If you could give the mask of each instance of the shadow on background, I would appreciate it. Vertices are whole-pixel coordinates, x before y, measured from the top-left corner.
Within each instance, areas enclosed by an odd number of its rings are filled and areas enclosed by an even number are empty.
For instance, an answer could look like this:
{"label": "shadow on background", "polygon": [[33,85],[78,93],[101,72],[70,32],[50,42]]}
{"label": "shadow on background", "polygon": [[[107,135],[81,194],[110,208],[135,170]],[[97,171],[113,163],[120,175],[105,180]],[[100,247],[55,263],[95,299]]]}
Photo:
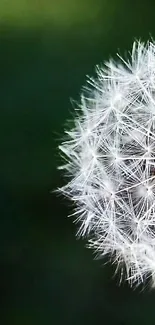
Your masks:
{"label": "shadow on background", "polygon": [[78,20],[69,24],[46,23],[39,25],[24,23],[24,26],[3,19],[0,28],[0,119],[1,123],[0,132],[0,148],[1,152],[0,169],[0,240],[1,246],[0,264],[1,322],[14,325],[57,324],[99,324],[99,323],[120,325],[135,324],[154,324],[154,292],[140,291],[132,292],[126,285],[119,287],[117,278],[112,279],[113,268],[109,266],[102,267],[103,261],[93,261],[92,253],[86,249],[84,241],[76,241],[75,236],[76,227],[67,216],[72,210],[70,203],[50,192],[63,184],[62,175],[56,171],[56,167],[59,163],[60,159],[57,151],[58,139],[63,133],[63,128],[66,118],[70,118],[71,107],[70,98],[78,99],[81,87],[85,82],[85,74],[94,75],[94,65],[108,59],[110,55],[114,56],[118,49],[123,53],[125,49],[130,49],[133,39],[140,37],[144,40],[155,35],[155,24],[154,19],[155,5],[153,1],[117,1],[108,2],[98,0],[99,10],[95,11],[95,20],[82,21]]}

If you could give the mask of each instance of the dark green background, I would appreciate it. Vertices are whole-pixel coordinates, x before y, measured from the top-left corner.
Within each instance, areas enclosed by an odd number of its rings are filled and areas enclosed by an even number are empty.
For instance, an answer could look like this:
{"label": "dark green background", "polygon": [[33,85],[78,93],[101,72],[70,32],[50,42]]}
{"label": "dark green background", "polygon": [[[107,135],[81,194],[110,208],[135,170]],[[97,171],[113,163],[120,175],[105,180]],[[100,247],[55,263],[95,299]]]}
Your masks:
{"label": "dark green background", "polygon": [[94,65],[112,56],[119,50],[123,54],[125,49],[130,51],[132,42],[135,38],[148,39],[155,36],[155,1],[147,0],[113,0],[109,1],[99,0],[74,0],[74,6],[72,0],[56,1],[43,0],[37,1],[7,1],[1,0],[0,5],[0,162],[0,300],[0,324],[21,325],[50,324],[54,325],[61,324],[112,324],[117,325],[140,324],[155,324],[155,292],[147,290],[131,290],[125,285],[119,287],[117,277],[112,279],[113,271],[112,267],[108,266],[103,267],[103,261],[94,261],[92,252],[86,249],[84,241],[77,241],[75,237],[76,226],[66,217],[72,210],[70,203],[50,192],[64,183],[62,175],[56,168],[60,161],[57,149],[58,139],[63,133],[64,124],[66,119],[71,117],[72,108],[70,98],[78,99],[81,88],[85,82],[85,74],[94,75]]}

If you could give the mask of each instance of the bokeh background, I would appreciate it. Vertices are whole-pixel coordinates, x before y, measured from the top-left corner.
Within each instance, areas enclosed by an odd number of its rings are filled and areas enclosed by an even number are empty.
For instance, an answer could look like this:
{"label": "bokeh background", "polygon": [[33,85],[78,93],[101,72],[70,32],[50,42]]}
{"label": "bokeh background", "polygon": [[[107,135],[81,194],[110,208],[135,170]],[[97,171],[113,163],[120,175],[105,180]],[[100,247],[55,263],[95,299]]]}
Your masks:
{"label": "bokeh background", "polygon": [[86,248],[83,240],[77,241],[75,237],[76,227],[67,216],[72,210],[71,205],[64,199],[54,194],[53,190],[65,183],[61,173],[56,170],[61,160],[57,149],[58,139],[62,136],[65,120],[71,117],[72,107],[70,97],[78,101],[81,88],[85,83],[85,75],[95,75],[94,66],[115,55],[118,50],[123,54],[125,50],[130,50],[133,40],[137,38],[145,41],[155,36],[155,0],[145,0],[0,0],[0,163],[0,323],[11,325],[108,324],[122,325],[155,324],[155,292],[148,290],[130,290],[126,284],[119,287],[117,277],[112,278],[114,270],[110,265],[103,266],[103,261],[94,261],[94,255]]}

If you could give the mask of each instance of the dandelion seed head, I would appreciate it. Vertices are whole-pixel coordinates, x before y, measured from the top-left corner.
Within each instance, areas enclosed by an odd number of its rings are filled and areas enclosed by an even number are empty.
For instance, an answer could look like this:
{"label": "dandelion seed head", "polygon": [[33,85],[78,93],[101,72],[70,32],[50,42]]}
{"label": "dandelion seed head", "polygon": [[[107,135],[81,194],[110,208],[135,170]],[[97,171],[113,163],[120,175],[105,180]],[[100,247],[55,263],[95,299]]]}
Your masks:
{"label": "dandelion seed head", "polygon": [[74,127],[70,130],[65,132],[65,138],[59,147],[65,161],[64,165],[60,167],[70,178],[68,183],[58,190],[71,199],[76,206],[73,215],[79,226],[77,235],[88,238],[89,247],[93,249],[97,255],[103,258],[107,255],[116,265],[116,271],[121,267],[121,276],[120,281],[125,278],[129,285],[135,287],[145,282],[148,277],[152,277],[152,286],[155,286],[155,44],[151,42],[143,43],[135,40],[128,61],[119,56],[117,63],[112,60],[96,68],[97,75],[96,79],[88,78],[88,86],[81,96],[81,100],[79,104],[79,114],[75,114]]}

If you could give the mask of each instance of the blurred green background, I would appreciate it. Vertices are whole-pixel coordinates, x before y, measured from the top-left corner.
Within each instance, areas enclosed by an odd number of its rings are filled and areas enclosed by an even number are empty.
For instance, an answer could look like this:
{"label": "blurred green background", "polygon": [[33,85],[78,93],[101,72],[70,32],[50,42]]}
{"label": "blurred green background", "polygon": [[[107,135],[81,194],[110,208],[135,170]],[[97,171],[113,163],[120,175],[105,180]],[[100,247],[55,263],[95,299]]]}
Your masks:
{"label": "blurred green background", "polygon": [[84,241],[77,241],[75,237],[76,226],[66,217],[72,210],[70,203],[50,192],[64,183],[62,175],[55,169],[60,162],[60,158],[57,150],[58,138],[62,136],[65,120],[70,118],[72,109],[70,98],[79,99],[80,89],[85,83],[85,74],[94,75],[94,65],[115,55],[118,50],[123,54],[125,50],[130,50],[134,38],[140,38],[145,41],[151,37],[155,38],[155,1],[146,0],[41,0],[0,0],[0,148],[1,152],[0,163],[0,294],[1,324],[19,325],[96,324],[113,324],[117,325],[140,324],[155,324],[154,304],[155,300],[155,292],[144,290],[131,291],[126,285],[119,287],[117,278],[112,278],[114,269],[110,266],[103,267],[103,261],[94,261],[92,252],[86,249]]}

